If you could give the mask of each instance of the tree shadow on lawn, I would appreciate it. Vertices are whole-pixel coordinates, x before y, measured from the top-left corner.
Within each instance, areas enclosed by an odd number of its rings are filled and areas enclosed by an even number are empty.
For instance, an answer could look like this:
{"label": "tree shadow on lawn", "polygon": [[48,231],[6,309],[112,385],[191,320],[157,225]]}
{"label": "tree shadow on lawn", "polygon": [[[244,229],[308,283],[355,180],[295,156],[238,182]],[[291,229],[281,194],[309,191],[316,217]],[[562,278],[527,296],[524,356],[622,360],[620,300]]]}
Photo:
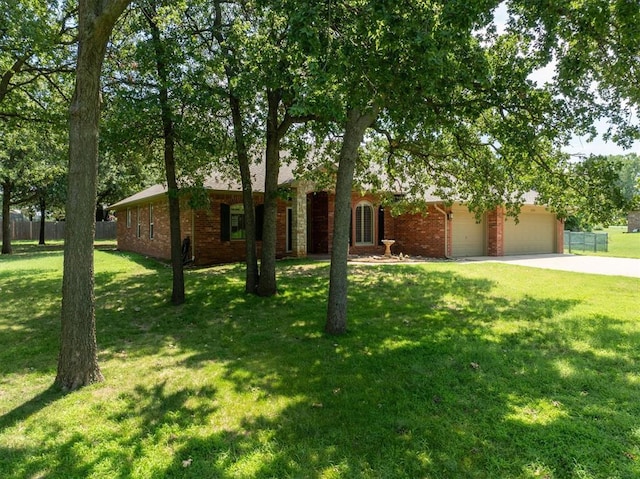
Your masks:
{"label": "tree shadow on lawn", "polygon": [[0,287],[4,298],[10,298],[10,302],[4,308],[0,322],[0,377],[17,372],[43,371],[50,368],[51,357],[55,358],[60,329],[60,300],[61,278],[47,275],[48,270],[30,270],[18,275],[0,274]]}
{"label": "tree shadow on lawn", "polygon": [[[325,265],[287,264],[280,268],[280,295],[268,299],[243,294],[243,267],[239,265],[187,272],[188,303],[178,308],[167,305],[164,292],[148,292],[148,284],[170,284],[170,271],[160,266],[148,281],[97,281],[97,297],[121,299],[97,311],[101,361],[120,361],[123,365],[139,356],[167,354],[166,342],[170,340],[183,355],[168,359],[206,383],[165,386],[162,378],[172,371],[161,370],[139,381],[160,382],[160,386],[143,385],[90,407],[107,407],[105,427],[114,429],[97,438],[95,431],[74,432],[62,440],[55,439],[65,425],[45,423],[51,442],[40,448],[10,448],[0,453],[17,472],[13,477],[27,477],[45,469],[50,477],[81,477],[102,471],[111,477],[322,477],[536,477],[577,477],[579,468],[606,470],[621,477],[636,477],[638,440],[631,429],[629,416],[640,413],[634,402],[638,386],[629,378],[634,366],[626,361],[628,348],[618,352],[617,346],[638,344],[640,337],[625,333],[616,319],[610,317],[554,319],[557,315],[570,312],[577,302],[570,299],[505,298],[490,280],[469,278],[451,271],[431,271],[428,267],[352,269],[350,296],[350,332],[342,337],[328,337],[321,333],[326,307],[328,269]],[[276,413],[235,412],[242,419],[225,423],[234,406],[220,400],[213,378],[207,385],[206,366],[216,363],[239,397],[251,397],[257,410],[281,400],[287,405]],[[579,329],[587,342],[608,352],[599,356],[589,348],[576,348],[571,339]],[[165,461],[154,464],[150,450],[162,449]],[[14,425],[22,414],[5,415]],[[118,356],[124,347],[129,355]]]}
{"label": "tree shadow on lawn", "polygon": [[[553,319],[578,304],[574,300],[522,298],[516,301],[502,297],[491,281],[466,278],[448,271],[409,270],[382,270],[351,281],[351,333],[338,339],[316,334],[325,312],[302,318],[298,298],[284,296],[274,299],[279,318],[267,322],[263,336],[246,330],[258,327],[256,319],[236,318],[238,337],[227,345],[238,358],[228,364],[226,378],[235,384],[239,395],[261,390],[260,402],[282,397],[299,399],[275,417],[250,417],[222,452],[219,433],[192,440],[175,457],[189,456],[203,469],[225,470],[230,478],[232,468],[254,456],[259,463],[252,473],[254,477],[320,477],[333,471],[336,477],[571,477],[592,473],[634,477],[640,472],[633,454],[639,453],[633,418],[640,410],[632,401],[638,387],[628,375],[634,374],[634,365],[617,348],[619,344],[638,344],[640,336],[625,334],[620,321],[610,317]],[[413,286],[397,291],[395,302],[376,294],[380,287],[394,281]],[[594,349],[607,349],[604,355],[574,346],[574,332],[579,330]],[[186,361],[190,368],[215,358],[203,350]],[[178,460],[166,471],[167,477],[199,477],[180,470]],[[497,321],[517,324],[517,331],[492,329]],[[240,335],[252,334],[251,349],[241,345]],[[303,290],[319,290],[316,277]]]}
{"label": "tree shadow on lawn", "polygon": [[[16,373],[48,372],[56,366],[59,345],[62,277],[62,271],[38,267],[0,272],[0,288],[4,298],[9,298],[10,303],[0,318],[0,329],[4,332],[0,338],[0,377]],[[104,253],[113,256],[114,262],[121,258],[135,263],[142,267],[136,275],[122,275],[118,269],[95,272],[95,298],[97,337],[99,348],[105,344],[109,347],[131,343],[132,336],[147,332],[152,324],[158,320],[157,312],[170,315],[176,311],[167,305],[171,290],[171,271],[163,263],[141,256],[111,250]],[[51,246],[59,254],[62,246]],[[29,244],[29,252],[36,247]],[[172,323],[179,330],[181,325]],[[37,259],[39,254],[30,254]],[[163,335],[166,329],[160,328]]]}
{"label": "tree shadow on lawn", "polygon": [[[186,387],[176,390],[163,383],[151,386],[139,386],[129,393],[122,393],[113,399],[115,406],[101,402],[95,402],[88,406],[92,414],[104,415],[103,424],[89,431],[72,426],[83,418],[63,418],[31,426],[43,439],[41,444],[19,447],[0,447],[0,470],[12,472],[6,478],[43,477],[76,478],[93,476],[115,478],[150,477],[150,472],[157,468],[159,459],[155,457],[154,462],[144,463],[147,450],[161,450],[165,458],[173,457],[174,450],[183,446],[179,434],[197,424],[204,424],[215,411],[216,390],[210,387]],[[59,398],[62,394],[58,392],[47,392],[44,396],[35,398],[29,403]],[[98,394],[99,389],[95,389],[93,394]],[[64,422],[72,420],[72,424]]]}

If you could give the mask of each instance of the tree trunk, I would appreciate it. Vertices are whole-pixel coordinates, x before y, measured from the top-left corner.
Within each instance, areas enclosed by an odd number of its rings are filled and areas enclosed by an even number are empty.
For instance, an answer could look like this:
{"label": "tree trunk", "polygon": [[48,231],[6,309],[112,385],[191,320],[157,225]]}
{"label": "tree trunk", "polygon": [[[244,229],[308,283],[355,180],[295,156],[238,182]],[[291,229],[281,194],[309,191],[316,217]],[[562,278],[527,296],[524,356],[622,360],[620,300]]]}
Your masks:
{"label": "tree trunk", "polygon": [[114,23],[131,0],[80,0],[78,8],[78,46],[75,91],[70,107],[68,188],[66,210],[63,281],[62,289],[61,342],[55,383],[64,390],[74,390],[85,385],[104,380],[97,361],[93,259],[93,248],[95,225],[95,207],[97,198],[98,134],[100,110],[100,75],[107,45]]}
{"label": "tree trunk", "polygon": [[9,180],[5,180],[2,184],[3,191],[2,214],[2,247],[1,254],[12,254],[11,235],[10,205],[12,190],[12,184]]}
{"label": "tree trunk", "polygon": [[256,235],[256,218],[254,208],[253,192],[250,168],[250,160],[246,143],[241,102],[239,97],[234,93],[232,86],[238,76],[236,70],[233,66],[234,62],[234,51],[223,35],[222,9],[221,0],[214,1],[215,15],[213,20],[214,30],[214,36],[225,57],[225,72],[229,86],[229,101],[232,118],[235,146],[241,178],[246,236],[245,241],[246,270],[245,285],[245,292],[255,294],[257,290],[259,275],[257,256]]}
{"label": "tree trunk", "polygon": [[165,176],[167,181],[170,225],[170,243],[172,270],[172,293],[171,300],[174,305],[179,305],[185,303],[185,294],[180,217],[180,205],[179,190],[176,177],[175,142],[175,131],[172,111],[169,103],[168,80],[168,74],[165,59],[165,49],[160,37],[160,32],[154,17],[157,12],[149,12],[147,18],[151,31],[155,50],[157,71],[160,84],[159,97],[163,127]]}
{"label": "tree trunk", "polygon": [[351,109],[348,114],[340,156],[336,184],[334,219],[334,232],[333,230],[328,308],[325,331],[330,334],[344,334],[347,329],[347,267],[349,244],[349,228],[351,216],[351,195],[354,172],[358,156],[358,149],[363,139],[366,129],[374,123],[377,115],[377,108],[364,114],[358,109]]}
{"label": "tree trunk", "polygon": [[277,293],[276,276],[277,209],[278,191],[278,180],[280,164],[279,152],[280,148],[280,137],[278,129],[278,110],[281,98],[280,91],[269,91],[267,93],[268,102],[266,145],[264,202],[264,217],[261,260],[258,290],[258,296],[271,296]]}
{"label": "tree trunk", "polygon": [[46,216],[46,201],[43,193],[39,199],[40,215],[39,238],[39,245],[45,245],[45,238]]}
{"label": "tree trunk", "polygon": [[241,177],[245,223],[245,228],[246,236],[245,243],[246,265],[245,290],[248,293],[255,294],[258,286],[259,274],[257,257],[256,234],[256,218],[254,208],[254,204],[252,182],[250,168],[250,161],[244,135],[244,129],[240,101],[235,95],[230,94],[229,98],[234,130],[234,134],[236,149]]}
{"label": "tree trunk", "polygon": [[104,208],[101,204],[96,203],[95,210],[95,218],[96,222],[100,222],[105,220],[106,214],[106,212]]}

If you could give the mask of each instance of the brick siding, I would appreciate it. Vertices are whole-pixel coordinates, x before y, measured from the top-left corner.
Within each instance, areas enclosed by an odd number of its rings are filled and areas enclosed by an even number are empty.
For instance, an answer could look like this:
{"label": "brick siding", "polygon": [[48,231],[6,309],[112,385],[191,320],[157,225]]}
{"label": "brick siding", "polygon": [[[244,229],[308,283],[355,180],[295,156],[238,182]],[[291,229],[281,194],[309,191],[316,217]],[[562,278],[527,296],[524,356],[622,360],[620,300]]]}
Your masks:
{"label": "brick siding", "polygon": [[[379,235],[379,200],[375,195],[354,193],[351,199],[353,216],[351,236],[353,240],[348,253],[355,255],[384,254],[385,246],[378,243],[380,238],[396,240],[391,249],[393,254],[439,258],[450,256],[452,252],[452,222],[445,219],[450,210],[443,205],[429,205],[424,213],[408,213],[393,217],[387,207],[384,211],[384,231]],[[201,265],[240,262],[245,260],[245,240],[221,241],[220,207],[222,203],[229,205],[242,203],[242,193],[224,192],[210,192],[210,206],[205,210],[191,210],[184,199],[181,203],[181,230],[182,238],[190,237],[194,264]],[[170,259],[170,235],[167,197],[162,196],[129,207],[131,214],[131,225],[127,227],[125,207],[117,211],[118,223],[118,248],[166,260]],[[307,194],[308,222],[308,253],[331,253],[334,218],[335,194],[326,192],[316,192]],[[504,234],[505,212],[503,207],[487,213],[487,255],[504,256]],[[357,205],[364,201],[373,206],[373,245],[355,245],[355,214]],[[295,256],[295,252],[286,251],[287,227],[287,208],[292,205],[291,201],[278,200],[276,257]],[[556,251],[563,252],[563,222],[557,220]],[[154,208],[154,239],[149,238],[149,205]],[[255,194],[254,204],[262,204],[262,194]],[[140,237],[136,235],[138,218],[140,223]],[[262,241],[257,241],[259,255]]]}
{"label": "brick siding", "polygon": [[499,207],[495,210],[487,212],[487,256],[504,256],[504,235],[505,211],[503,207]]}
{"label": "brick siding", "polygon": [[[242,195],[238,193],[217,193],[213,192],[209,194],[210,204],[206,210],[191,210],[186,201],[181,202],[181,235],[183,239],[189,236],[191,241],[191,254],[196,265],[205,265],[238,262],[245,260],[245,240],[221,241],[220,205],[223,203],[230,205],[242,203]],[[126,215],[126,208],[117,211],[118,225],[117,245],[119,249],[138,253],[165,260],[170,260],[170,237],[168,203],[165,197],[158,197],[146,202],[131,206],[131,225],[127,228]],[[277,239],[276,256],[281,257],[286,256],[286,210],[289,203],[279,199],[277,218]],[[153,205],[154,227],[154,238],[149,238],[149,205]],[[138,212],[140,213],[141,237],[136,236]],[[255,205],[262,203],[262,195],[254,195]],[[258,254],[260,254],[261,241],[257,241]]]}
{"label": "brick siding", "polygon": [[[385,215],[385,229],[391,234],[385,234],[389,239],[393,239],[397,242],[391,247],[392,254],[398,254],[439,258],[449,255],[451,250],[445,251],[445,237],[451,247],[451,222],[447,221],[445,215],[433,205],[429,205],[425,213],[402,214],[396,217],[388,229]],[[440,209],[445,210],[441,205]],[[445,235],[445,227],[447,230]]]}

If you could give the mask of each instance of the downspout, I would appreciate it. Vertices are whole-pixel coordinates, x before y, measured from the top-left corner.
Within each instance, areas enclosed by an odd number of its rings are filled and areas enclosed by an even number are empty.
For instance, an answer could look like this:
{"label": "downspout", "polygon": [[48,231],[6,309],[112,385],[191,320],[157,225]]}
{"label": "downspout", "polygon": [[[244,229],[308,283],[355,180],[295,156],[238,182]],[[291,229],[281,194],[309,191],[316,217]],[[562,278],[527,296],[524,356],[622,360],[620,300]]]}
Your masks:
{"label": "downspout", "polygon": [[448,213],[444,210],[440,208],[438,204],[434,204],[434,208],[439,212],[443,214],[445,222],[444,225],[445,242],[445,246],[444,257],[447,259],[451,259],[451,258],[448,253],[449,249],[448,226]]}

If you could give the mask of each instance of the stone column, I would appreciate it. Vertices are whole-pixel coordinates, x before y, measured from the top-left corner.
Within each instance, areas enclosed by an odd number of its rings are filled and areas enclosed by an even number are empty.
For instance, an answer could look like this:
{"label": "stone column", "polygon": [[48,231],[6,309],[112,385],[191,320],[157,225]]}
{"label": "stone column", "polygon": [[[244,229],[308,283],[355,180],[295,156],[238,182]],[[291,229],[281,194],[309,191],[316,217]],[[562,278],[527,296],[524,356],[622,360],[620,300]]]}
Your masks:
{"label": "stone column", "polygon": [[292,215],[293,219],[292,230],[292,252],[295,257],[307,257],[307,192],[311,190],[311,185],[307,182],[301,182],[296,183],[295,190],[295,194],[292,203]]}

